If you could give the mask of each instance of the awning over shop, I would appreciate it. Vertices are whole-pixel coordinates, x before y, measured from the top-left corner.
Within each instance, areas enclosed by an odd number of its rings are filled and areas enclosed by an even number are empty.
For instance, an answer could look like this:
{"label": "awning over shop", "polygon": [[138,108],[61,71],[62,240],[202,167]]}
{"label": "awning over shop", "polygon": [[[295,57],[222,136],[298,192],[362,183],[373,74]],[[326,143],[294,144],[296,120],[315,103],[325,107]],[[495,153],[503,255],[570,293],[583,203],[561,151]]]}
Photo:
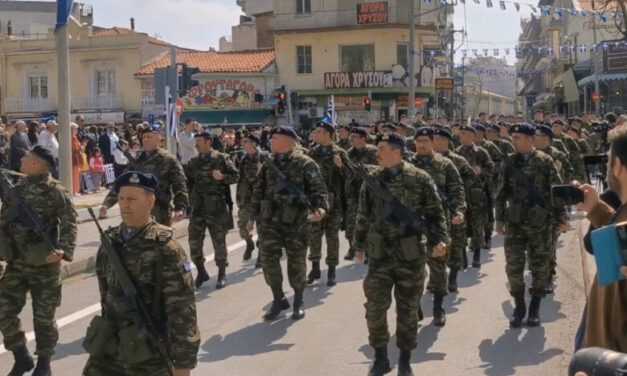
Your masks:
{"label": "awning over shop", "polygon": [[[618,80],[627,80],[627,73],[616,73],[612,74],[599,74],[598,76],[598,80],[602,82]],[[589,76],[583,79],[578,82],[578,86],[585,86],[595,82],[596,79],[594,74]]]}
{"label": "awning over shop", "polygon": [[573,70],[569,68],[569,70],[563,73],[557,77],[554,81],[554,87],[562,86],[564,89],[564,100],[566,103],[577,102],[579,99],[579,93]]}
{"label": "awning over shop", "polygon": [[[388,87],[384,88],[375,88],[369,89],[365,88],[355,89],[332,89],[310,90],[298,90],[298,96],[318,96],[341,95],[349,96],[352,95],[367,95],[370,93],[374,96],[385,94],[407,95],[408,91],[408,88],[398,87]],[[416,87],[416,94],[422,94],[433,95],[434,91],[434,87]]]}
{"label": "awning over shop", "polygon": [[181,119],[193,119],[202,124],[211,125],[231,125],[236,124],[240,125],[253,124],[261,124],[272,115],[272,110],[233,110],[231,111],[186,111],[181,115]]}

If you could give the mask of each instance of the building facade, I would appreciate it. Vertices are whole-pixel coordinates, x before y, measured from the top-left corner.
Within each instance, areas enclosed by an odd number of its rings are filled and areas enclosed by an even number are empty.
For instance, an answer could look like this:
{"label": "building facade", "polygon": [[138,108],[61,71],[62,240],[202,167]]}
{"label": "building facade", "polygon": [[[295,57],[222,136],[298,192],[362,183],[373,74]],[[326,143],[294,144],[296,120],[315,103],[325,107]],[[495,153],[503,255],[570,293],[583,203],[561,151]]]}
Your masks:
{"label": "building facade", "polygon": [[[56,2],[44,1],[19,1],[5,0],[0,2],[0,35],[11,35],[14,37],[24,37],[32,39],[38,36],[42,38],[46,38],[49,32],[55,29],[57,6]],[[71,15],[82,24],[92,25],[93,21],[93,9],[90,5],[74,2]]]}

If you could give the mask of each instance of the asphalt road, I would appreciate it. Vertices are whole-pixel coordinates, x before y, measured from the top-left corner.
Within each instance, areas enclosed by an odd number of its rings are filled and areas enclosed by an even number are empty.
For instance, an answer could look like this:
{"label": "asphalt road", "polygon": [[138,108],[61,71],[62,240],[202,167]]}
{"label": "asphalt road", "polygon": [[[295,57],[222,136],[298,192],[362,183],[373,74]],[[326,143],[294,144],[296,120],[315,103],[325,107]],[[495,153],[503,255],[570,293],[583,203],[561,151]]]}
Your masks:
{"label": "asphalt road", "polygon": [[[198,316],[202,339],[199,363],[193,375],[260,376],[366,375],[374,354],[368,345],[366,324],[364,317],[362,281],[367,270],[365,266],[343,261],[338,270],[338,285],[332,288],[325,286],[324,270],[322,283],[308,288],[305,295],[306,319],[294,323],[286,312],[285,317],[273,323],[262,322],[261,316],[269,306],[271,295],[264,282],[261,271],[254,269],[254,259],[249,262],[241,261],[244,246],[235,232],[229,234],[230,262],[227,287],[223,290],[214,290],[216,271],[212,261],[209,269],[212,279],[197,294]],[[480,270],[470,269],[460,275],[460,293],[446,297],[445,304],[449,315],[446,327],[439,329],[431,324],[431,295],[423,296],[423,308],[427,316],[418,330],[418,347],[413,353],[412,363],[416,374],[457,376],[461,375],[520,376],[565,375],[572,352],[573,340],[585,299],[578,239],[574,230],[563,236],[559,253],[558,285],[555,295],[545,299],[541,312],[543,324],[540,328],[512,330],[507,327],[512,308],[506,285],[502,239],[496,237],[493,250],[484,253],[484,265]],[[98,311],[99,298],[94,275],[81,275],[65,281],[63,303],[57,315],[61,335],[53,365],[55,375],[71,376],[80,375],[87,358],[80,346],[89,321]],[[0,347],[0,375],[7,374],[12,364],[12,356]],[[32,331],[31,312],[28,306],[23,312],[24,326],[27,331]],[[390,347],[391,362],[395,365],[398,353],[393,335]],[[389,314],[391,330],[395,328],[394,305]],[[341,241],[342,256],[347,248],[347,242]],[[34,351],[34,341],[30,340],[29,347]],[[187,249],[187,238],[180,240]]]}

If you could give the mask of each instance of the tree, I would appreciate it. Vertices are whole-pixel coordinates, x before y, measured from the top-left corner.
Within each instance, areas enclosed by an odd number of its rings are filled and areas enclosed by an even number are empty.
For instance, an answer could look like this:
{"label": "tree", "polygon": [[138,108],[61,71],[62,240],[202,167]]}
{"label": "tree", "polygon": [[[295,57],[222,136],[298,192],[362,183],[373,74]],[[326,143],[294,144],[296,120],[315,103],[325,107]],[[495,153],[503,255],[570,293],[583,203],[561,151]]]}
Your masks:
{"label": "tree", "polygon": [[602,12],[606,12],[612,14],[612,20],[624,40],[627,40],[627,3],[623,0],[598,0],[599,2],[598,10]]}

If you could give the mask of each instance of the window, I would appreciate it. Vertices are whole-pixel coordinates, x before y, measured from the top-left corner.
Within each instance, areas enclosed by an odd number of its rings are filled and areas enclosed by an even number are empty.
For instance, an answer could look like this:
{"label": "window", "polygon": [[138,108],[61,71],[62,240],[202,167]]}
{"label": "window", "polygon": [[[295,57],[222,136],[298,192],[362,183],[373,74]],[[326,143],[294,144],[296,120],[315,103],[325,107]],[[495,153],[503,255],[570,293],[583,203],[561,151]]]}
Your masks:
{"label": "window", "polygon": [[311,46],[297,46],[297,74],[312,74],[312,55]]}
{"label": "window", "polygon": [[401,66],[407,71],[409,62],[408,59],[409,59],[408,54],[408,45],[406,44],[398,44],[397,47],[397,64]]}
{"label": "window", "polygon": [[115,70],[104,70],[102,71],[96,71],[95,78],[95,92],[96,96],[106,96],[115,94]]}
{"label": "window", "polygon": [[356,45],[352,46],[341,46],[341,72],[358,72],[375,71],[375,60],[374,45]]}
{"label": "window", "polygon": [[310,14],[311,12],[311,0],[296,0],[296,5],[297,3],[296,9],[296,13],[299,14]]}
{"label": "window", "polygon": [[48,89],[47,76],[29,76],[29,96],[31,99],[48,98]]}

